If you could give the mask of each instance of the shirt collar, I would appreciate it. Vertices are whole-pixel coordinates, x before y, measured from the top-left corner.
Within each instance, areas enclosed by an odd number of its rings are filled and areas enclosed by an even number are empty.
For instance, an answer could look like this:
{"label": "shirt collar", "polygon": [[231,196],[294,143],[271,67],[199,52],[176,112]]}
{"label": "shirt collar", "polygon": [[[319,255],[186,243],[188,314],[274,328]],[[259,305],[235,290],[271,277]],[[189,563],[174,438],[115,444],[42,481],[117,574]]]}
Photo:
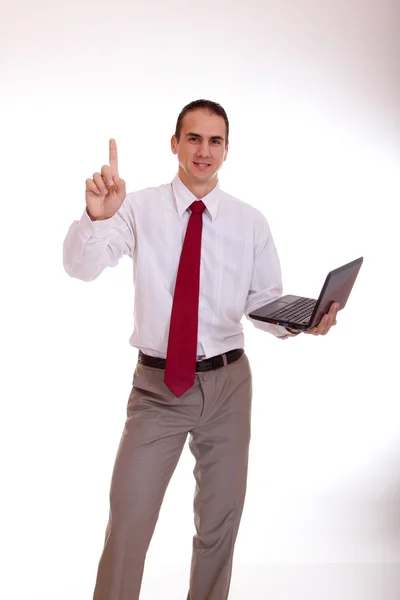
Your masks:
{"label": "shirt collar", "polygon": [[[176,202],[176,206],[179,216],[182,217],[182,216],[192,203],[198,199],[184,184],[181,180],[178,173],[172,181],[172,186]],[[219,181],[212,191],[201,199],[205,205],[207,210],[210,215],[212,221],[214,221],[217,216],[219,204]]]}

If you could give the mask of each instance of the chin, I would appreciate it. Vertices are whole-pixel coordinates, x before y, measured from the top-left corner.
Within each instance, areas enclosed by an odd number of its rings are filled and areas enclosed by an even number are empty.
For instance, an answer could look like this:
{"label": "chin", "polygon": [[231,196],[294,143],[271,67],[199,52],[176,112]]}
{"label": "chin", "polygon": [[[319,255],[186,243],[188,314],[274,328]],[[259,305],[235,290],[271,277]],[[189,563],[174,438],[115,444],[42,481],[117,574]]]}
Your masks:
{"label": "chin", "polygon": [[217,172],[213,172],[208,174],[204,173],[204,174],[199,173],[195,173],[191,171],[190,172],[190,177],[199,182],[207,182],[212,180],[217,174]]}

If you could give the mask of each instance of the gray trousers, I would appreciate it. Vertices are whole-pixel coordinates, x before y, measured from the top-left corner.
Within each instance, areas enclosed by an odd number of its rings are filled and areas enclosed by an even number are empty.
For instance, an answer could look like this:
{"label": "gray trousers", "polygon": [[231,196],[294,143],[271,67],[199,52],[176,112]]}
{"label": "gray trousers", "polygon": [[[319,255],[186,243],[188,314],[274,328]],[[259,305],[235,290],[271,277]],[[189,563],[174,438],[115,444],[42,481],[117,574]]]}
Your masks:
{"label": "gray trousers", "polygon": [[110,510],[103,551],[99,563],[93,600],[138,600],[140,592],[147,550],[151,541],[168,484],[177,464],[189,433],[189,447],[195,458],[194,476],[196,481],[194,500],[194,517],[196,532],[194,537],[188,600],[226,600],[229,594],[234,548],[244,505],[247,477],[252,395],[252,376],[248,359],[245,352],[238,360],[219,369],[196,373],[194,386],[178,399],[164,383],[164,370],[137,364],[127,407],[127,417],[118,450],[112,475],[110,493]]}

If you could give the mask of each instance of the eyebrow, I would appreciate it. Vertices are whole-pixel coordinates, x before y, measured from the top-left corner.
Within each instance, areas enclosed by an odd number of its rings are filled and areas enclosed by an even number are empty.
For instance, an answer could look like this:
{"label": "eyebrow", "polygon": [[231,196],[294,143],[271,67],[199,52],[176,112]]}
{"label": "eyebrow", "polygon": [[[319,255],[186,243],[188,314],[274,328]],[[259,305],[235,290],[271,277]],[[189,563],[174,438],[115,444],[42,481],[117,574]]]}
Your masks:
{"label": "eyebrow", "polygon": [[[192,137],[190,136],[200,137],[201,139],[202,135],[194,132],[189,132],[184,136],[187,137]],[[223,136],[215,135],[214,136],[210,136],[210,139],[215,139],[224,141],[224,137]]]}

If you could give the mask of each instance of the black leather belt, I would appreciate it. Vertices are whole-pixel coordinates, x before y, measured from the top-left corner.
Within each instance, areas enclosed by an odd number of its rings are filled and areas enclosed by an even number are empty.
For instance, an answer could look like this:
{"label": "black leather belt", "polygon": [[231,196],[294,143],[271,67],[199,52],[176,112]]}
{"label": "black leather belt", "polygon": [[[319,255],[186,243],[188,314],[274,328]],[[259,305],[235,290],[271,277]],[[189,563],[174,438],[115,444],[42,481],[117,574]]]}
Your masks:
{"label": "black leather belt", "polygon": [[[244,352],[244,349],[234,349],[226,353],[196,362],[196,372],[200,372],[217,369],[224,366],[224,355],[226,358],[226,363],[229,364],[239,359]],[[156,368],[165,369],[166,360],[161,358],[153,357],[145,354],[139,349],[138,362],[146,366],[154,367]]]}

